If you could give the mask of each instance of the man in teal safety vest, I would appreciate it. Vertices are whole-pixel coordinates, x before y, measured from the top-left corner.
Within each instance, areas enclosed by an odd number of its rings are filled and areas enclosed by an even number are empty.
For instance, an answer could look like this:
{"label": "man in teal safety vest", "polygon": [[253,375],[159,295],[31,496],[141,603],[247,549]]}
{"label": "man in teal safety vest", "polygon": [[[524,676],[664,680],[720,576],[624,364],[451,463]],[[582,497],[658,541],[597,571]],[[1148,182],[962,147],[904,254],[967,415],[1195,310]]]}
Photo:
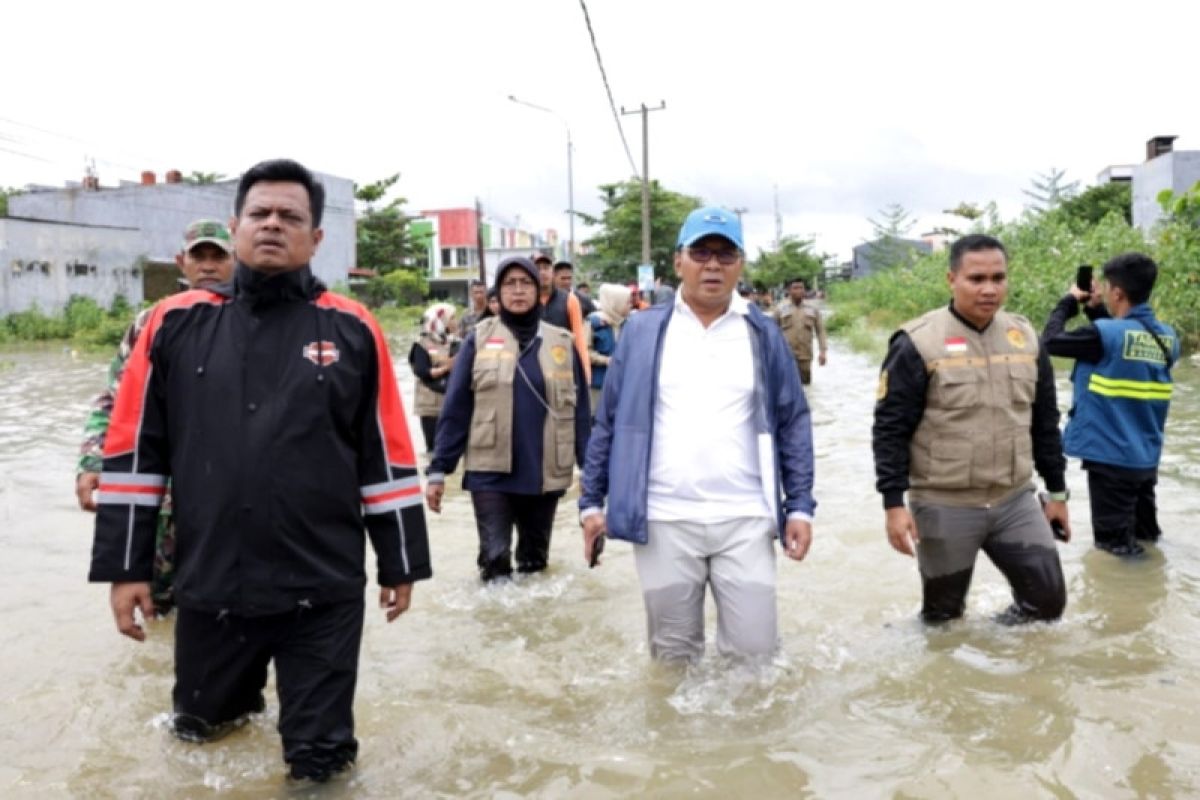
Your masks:
{"label": "man in teal safety vest", "polygon": [[[1161,533],[1156,516],[1155,488],[1172,388],[1171,368],[1179,357],[1179,340],[1174,330],[1156,318],[1149,302],[1157,274],[1156,263],[1144,254],[1133,252],[1116,256],[1103,266],[1103,281],[1089,292],[1073,285],[1051,313],[1042,335],[1045,348],[1053,355],[1076,359],[1073,371],[1074,399],[1064,437],[1064,451],[1081,459],[1088,478],[1095,546],[1118,556],[1137,556],[1144,552],[1142,541],[1156,542]],[[1084,311],[1091,323],[1066,332],[1065,325],[1086,301]]]}

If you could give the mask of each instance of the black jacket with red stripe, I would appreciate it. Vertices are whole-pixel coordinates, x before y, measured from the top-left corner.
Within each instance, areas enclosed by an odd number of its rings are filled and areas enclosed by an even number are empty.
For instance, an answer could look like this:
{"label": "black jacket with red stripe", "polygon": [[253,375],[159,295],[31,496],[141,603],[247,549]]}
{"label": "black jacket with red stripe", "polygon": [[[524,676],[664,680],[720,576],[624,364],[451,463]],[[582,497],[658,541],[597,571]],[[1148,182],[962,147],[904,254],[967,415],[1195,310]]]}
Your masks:
{"label": "black jacket with red stripe", "polygon": [[171,481],[177,529],[175,594],[181,607],[254,616],[361,597],[365,584],[365,528],[375,549],[380,585],[390,586],[431,577],[430,557],[416,460],[385,340],[376,320],[360,304],[327,291],[307,268],[272,276],[238,265],[232,285],[191,291],[165,299],[155,307],[122,377],[106,442],[89,580],[100,582],[147,581],[151,578],[156,518],[168,477]]}

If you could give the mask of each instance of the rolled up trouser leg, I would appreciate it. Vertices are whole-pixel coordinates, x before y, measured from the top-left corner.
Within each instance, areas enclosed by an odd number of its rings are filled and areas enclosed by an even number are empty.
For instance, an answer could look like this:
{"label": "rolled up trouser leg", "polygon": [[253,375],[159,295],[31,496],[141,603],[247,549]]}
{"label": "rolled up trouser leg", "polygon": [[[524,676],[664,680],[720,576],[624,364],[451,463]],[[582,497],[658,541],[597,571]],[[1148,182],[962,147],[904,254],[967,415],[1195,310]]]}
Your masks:
{"label": "rolled up trouser leg", "polygon": [[717,649],[723,655],[770,656],[778,648],[774,522],[767,518],[740,518],[709,525],[709,537],[715,549],[709,557],[710,579],[717,608],[718,622],[716,640]]}
{"label": "rolled up trouser leg", "polygon": [[965,508],[945,506],[912,501],[910,505],[919,536],[916,555],[922,580],[923,600],[921,615],[926,622],[940,622],[961,617],[964,613],[966,596],[970,586],[976,557],[987,533],[986,510],[981,508]]}
{"label": "rolled up trouser leg", "polygon": [[698,661],[704,653],[704,611],[705,588],[708,578],[708,561],[703,545],[704,525],[679,521],[663,522],[649,521],[648,526],[648,544],[634,547],[636,565],[645,604],[650,655],[658,661]]}
{"label": "rolled up trouser leg", "polygon": [[1066,605],[1066,587],[1060,560],[1050,526],[1035,496],[1034,489],[1028,489],[989,510],[989,534],[983,546],[984,551],[1009,582],[1013,591],[1014,607],[1011,621],[1054,620],[1060,617]]}

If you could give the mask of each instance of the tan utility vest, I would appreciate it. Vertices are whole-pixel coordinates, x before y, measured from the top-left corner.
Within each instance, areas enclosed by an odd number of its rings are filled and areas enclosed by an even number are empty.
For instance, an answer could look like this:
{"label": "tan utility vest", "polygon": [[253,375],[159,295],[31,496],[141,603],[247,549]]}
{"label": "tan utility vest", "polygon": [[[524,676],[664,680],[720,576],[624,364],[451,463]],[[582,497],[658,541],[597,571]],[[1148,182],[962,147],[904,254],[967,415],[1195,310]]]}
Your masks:
{"label": "tan utility vest", "polygon": [[[440,415],[444,399],[444,394],[436,392],[426,386],[420,379],[416,379],[414,393],[414,406],[416,414],[420,417],[436,417]],[[428,337],[422,336],[417,343],[428,353],[434,367],[442,366],[450,362],[450,343],[439,344],[435,343]]]}
{"label": "tan utility vest", "polygon": [[813,361],[813,339],[818,330],[818,316],[820,312],[816,308],[803,304],[796,306],[789,301],[788,305],[777,310],[775,316],[789,346],[798,361]]}
{"label": "tan utility vest", "polygon": [[1026,318],[1000,310],[982,333],[956,318],[947,307],[927,313],[903,326],[924,361],[928,379],[924,414],[910,442],[910,499],[944,505],[980,507],[996,503],[1031,483],[1033,469],[1031,423],[1038,373],[1039,338]]}
{"label": "tan utility vest", "polygon": [[[520,351],[515,335],[495,317],[480,321],[474,329],[476,350],[472,374],[474,406],[466,452],[465,468],[472,471],[511,472],[514,387],[515,381],[523,380],[516,369]],[[546,415],[543,436],[542,491],[546,492],[569,488],[575,462],[575,426],[576,390],[572,360],[573,337],[564,329],[542,322],[539,327],[540,343],[537,356],[545,385],[546,399],[549,410]]]}

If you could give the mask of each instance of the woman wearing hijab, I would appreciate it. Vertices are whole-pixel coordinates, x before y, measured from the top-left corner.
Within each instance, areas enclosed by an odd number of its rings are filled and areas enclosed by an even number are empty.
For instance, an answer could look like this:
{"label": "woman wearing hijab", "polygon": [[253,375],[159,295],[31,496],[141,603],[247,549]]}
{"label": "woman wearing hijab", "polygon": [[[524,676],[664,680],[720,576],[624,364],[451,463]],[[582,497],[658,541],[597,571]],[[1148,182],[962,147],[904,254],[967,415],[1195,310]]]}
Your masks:
{"label": "woman wearing hijab", "polygon": [[427,477],[426,501],[433,512],[440,512],[446,477],[465,453],[464,489],[471,493],[479,539],[478,567],[483,581],[505,578],[513,573],[512,530],[517,525],[516,563],[518,572],[535,573],[547,567],[552,526],[558,501],[572,482],[574,465],[581,466],[590,429],[586,380],[569,332],[540,320],[539,272],[527,258],[509,258],[499,265],[496,281],[499,303],[499,316],[481,319],[464,343],[450,378]]}
{"label": "woman wearing hijab", "polygon": [[627,286],[606,283],[599,287],[597,298],[598,310],[588,316],[588,349],[591,366],[591,407],[593,414],[598,405],[609,360],[615,351],[621,328],[630,313],[631,305],[631,292]]}
{"label": "woman wearing hijab", "polygon": [[439,302],[430,306],[422,315],[420,336],[409,351],[409,363],[417,379],[414,391],[414,406],[420,421],[427,453],[433,451],[438,418],[443,404],[448,378],[458,344],[456,311],[453,305]]}

